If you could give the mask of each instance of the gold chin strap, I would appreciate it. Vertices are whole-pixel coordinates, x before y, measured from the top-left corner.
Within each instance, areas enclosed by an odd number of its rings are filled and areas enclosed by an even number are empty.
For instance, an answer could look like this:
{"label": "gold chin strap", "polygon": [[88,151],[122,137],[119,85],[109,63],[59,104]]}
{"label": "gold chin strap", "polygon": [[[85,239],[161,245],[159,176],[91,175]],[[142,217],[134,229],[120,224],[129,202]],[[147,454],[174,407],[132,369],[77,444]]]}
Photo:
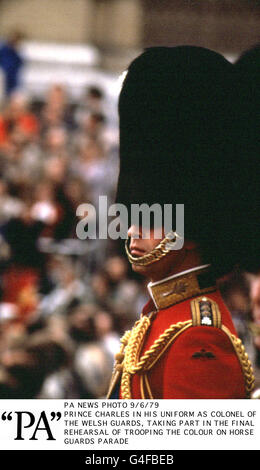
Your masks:
{"label": "gold chin strap", "polygon": [[132,256],[130,252],[128,247],[128,243],[129,237],[127,239],[125,243],[125,248],[128,259],[130,263],[139,266],[147,266],[158,261],[162,258],[166,256],[167,254],[173,250],[173,246],[175,242],[179,236],[176,232],[170,232],[153,250],[143,256],[137,257]]}

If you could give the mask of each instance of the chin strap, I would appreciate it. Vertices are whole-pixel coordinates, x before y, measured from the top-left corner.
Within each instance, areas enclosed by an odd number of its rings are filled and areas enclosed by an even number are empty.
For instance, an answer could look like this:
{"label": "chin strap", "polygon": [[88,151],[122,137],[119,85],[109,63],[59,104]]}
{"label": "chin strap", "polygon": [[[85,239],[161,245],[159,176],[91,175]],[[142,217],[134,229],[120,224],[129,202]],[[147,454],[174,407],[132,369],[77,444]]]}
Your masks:
{"label": "chin strap", "polygon": [[174,249],[175,243],[180,236],[175,232],[171,231],[155,248],[148,253],[144,255],[139,257],[135,257],[131,255],[128,245],[129,237],[127,239],[125,243],[125,249],[129,262],[137,266],[145,266],[149,265],[158,261],[165,256]]}

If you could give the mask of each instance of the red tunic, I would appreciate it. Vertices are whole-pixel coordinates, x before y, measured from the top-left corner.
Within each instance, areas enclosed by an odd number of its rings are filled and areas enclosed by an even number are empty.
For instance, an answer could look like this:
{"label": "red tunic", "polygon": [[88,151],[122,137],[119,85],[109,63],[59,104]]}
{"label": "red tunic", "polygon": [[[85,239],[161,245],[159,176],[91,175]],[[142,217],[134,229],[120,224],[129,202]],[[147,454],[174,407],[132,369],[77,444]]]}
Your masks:
{"label": "red tunic", "polygon": [[[153,399],[240,399],[247,398],[244,374],[238,355],[228,335],[220,327],[204,326],[192,326],[178,335],[163,354],[149,371],[146,371]],[[140,357],[147,351],[154,342],[163,332],[173,324],[191,319],[191,302],[194,298],[181,302],[157,312],[153,319],[141,351]],[[216,302],[221,313],[222,323],[232,334],[237,335],[229,312],[218,290],[207,294],[207,298]],[[135,373],[131,379],[131,399],[141,399],[141,373]],[[151,300],[144,308],[144,313],[153,310]]]}

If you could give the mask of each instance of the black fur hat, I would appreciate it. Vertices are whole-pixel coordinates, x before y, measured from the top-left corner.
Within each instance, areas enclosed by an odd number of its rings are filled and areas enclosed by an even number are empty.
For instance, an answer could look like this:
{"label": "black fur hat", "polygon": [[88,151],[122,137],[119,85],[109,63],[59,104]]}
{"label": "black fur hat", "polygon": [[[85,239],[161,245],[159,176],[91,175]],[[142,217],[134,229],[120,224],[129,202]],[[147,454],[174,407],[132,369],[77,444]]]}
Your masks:
{"label": "black fur hat", "polygon": [[231,248],[233,236],[232,215],[234,205],[232,176],[235,156],[231,149],[234,136],[234,113],[232,91],[233,65],[221,55],[208,49],[191,46],[179,46],[177,47],[158,47],[147,49],[130,64],[121,90],[119,102],[120,136],[120,170],[116,202],[125,204],[129,208],[131,204],[172,204],[174,210],[176,204],[184,204],[185,226],[185,237],[199,242],[205,262],[213,262],[218,275],[228,271],[235,261]]}
{"label": "black fur hat", "polygon": [[240,262],[245,270],[253,272],[260,272],[260,45],[259,44],[241,54],[234,67],[236,90],[237,95],[235,100],[236,112],[238,127],[236,146],[236,155],[240,163],[236,168],[238,174],[237,179],[239,186],[240,212],[239,227],[239,237],[238,241],[240,248],[241,257]]}

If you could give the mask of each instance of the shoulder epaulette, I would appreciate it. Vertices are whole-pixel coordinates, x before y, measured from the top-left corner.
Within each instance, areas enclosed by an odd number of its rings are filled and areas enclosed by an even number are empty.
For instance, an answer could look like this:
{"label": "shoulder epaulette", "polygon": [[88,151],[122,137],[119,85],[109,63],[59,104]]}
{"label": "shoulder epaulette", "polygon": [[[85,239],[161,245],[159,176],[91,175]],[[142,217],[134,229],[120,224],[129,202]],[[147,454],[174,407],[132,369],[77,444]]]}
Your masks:
{"label": "shoulder epaulette", "polygon": [[253,389],[254,385],[254,378],[253,369],[250,361],[241,340],[229,331],[229,329],[224,325],[222,325],[221,314],[217,303],[210,299],[204,296],[191,300],[192,324],[194,326],[209,326],[218,328],[226,334],[231,342],[239,360],[241,365],[244,377],[247,396],[249,397]]}
{"label": "shoulder epaulette", "polygon": [[222,324],[221,319],[221,314],[217,303],[207,297],[203,296],[193,299],[191,302],[192,322],[193,326],[210,326],[220,328]]}

